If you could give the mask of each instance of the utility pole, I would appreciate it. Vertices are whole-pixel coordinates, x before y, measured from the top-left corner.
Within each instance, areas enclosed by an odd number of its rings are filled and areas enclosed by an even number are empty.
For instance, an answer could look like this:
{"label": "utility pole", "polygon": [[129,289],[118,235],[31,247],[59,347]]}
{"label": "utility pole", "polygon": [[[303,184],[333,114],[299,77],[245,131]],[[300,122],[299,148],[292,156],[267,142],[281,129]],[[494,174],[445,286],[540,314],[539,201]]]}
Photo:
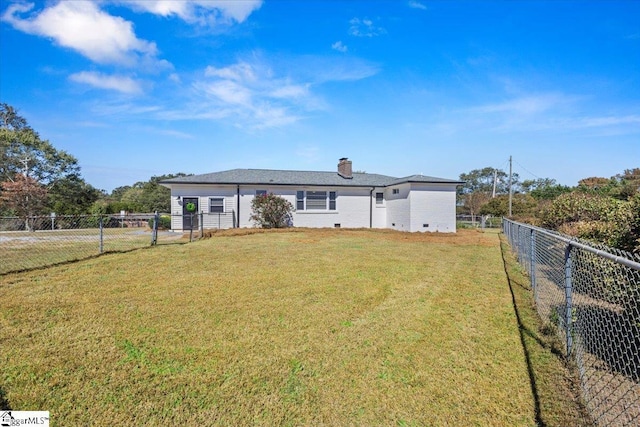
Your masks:
{"label": "utility pole", "polygon": [[497,175],[497,169],[494,169],[494,178],[493,185],[492,198],[495,198],[496,194]]}
{"label": "utility pole", "polygon": [[23,164],[24,168],[24,172],[23,173],[25,177],[28,177],[29,169],[29,162],[31,159],[30,157],[26,157],[19,161]]}
{"label": "utility pole", "polygon": [[508,217],[511,218],[512,216],[512,156],[510,156],[509,161],[509,194],[508,213]]}

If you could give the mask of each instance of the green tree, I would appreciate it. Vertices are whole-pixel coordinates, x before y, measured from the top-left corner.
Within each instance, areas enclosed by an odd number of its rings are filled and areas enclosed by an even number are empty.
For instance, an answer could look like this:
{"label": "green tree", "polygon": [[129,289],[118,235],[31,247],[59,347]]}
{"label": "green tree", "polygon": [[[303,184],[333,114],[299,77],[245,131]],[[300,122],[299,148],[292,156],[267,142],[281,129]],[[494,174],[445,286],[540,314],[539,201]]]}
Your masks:
{"label": "green tree", "polygon": [[[530,194],[514,194],[512,197],[512,216],[517,217],[529,217],[534,215],[538,205],[536,200]],[[479,210],[482,215],[491,215],[497,217],[508,216],[509,195],[500,195],[491,199]]]}
{"label": "green tree", "polygon": [[252,209],[251,220],[255,222],[260,228],[284,228],[289,226],[289,221],[293,209],[293,205],[285,199],[279,196],[271,194],[259,195],[252,200]]}
{"label": "green tree", "polygon": [[565,186],[558,184],[555,179],[547,178],[539,178],[535,180],[524,180],[520,185],[520,190],[524,193],[529,194],[537,200],[551,200],[562,194],[573,191],[571,187]]}
{"label": "green tree", "polygon": [[616,175],[615,178],[619,181],[620,185],[616,195],[615,196],[620,199],[625,200],[631,199],[640,192],[640,168],[635,168],[631,169],[627,169],[621,174]]}
{"label": "green tree", "polygon": [[58,214],[69,215],[88,214],[93,204],[104,195],[98,190],[76,175],[71,176],[59,179],[50,184],[48,192],[50,210]]}
{"label": "green tree", "polygon": [[116,201],[120,201],[127,190],[128,190],[133,187],[127,185],[125,186],[121,186],[116,188],[111,192],[110,197],[112,200]]}
{"label": "green tree", "polygon": [[[509,175],[501,170],[490,167],[486,167],[481,169],[475,169],[467,173],[463,173],[459,175],[460,180],[465,182],[463,186],[458,186],[457,193],[458,205],[464,206],[462,210],[473,216],[482,212],[483,207],[492,199],[495,184],[495,195],[508,194],[509,190]],[[519,177],[515,172],[512,176],[512,192],[517,191]]]}
{"label": "green tree", "polygon": [[638,191],[629,200],[632,218],[630,224],[628,237],[624,241],[624,245],[627,249],[636,253],[640,253],[640,191]]}
{"label": "green tree", "polygon": [[76,158],[64,151],[55,149],[47,140],[42,140],[38,134],[28,125],[26,120],[18,114],[15,108],[5,103],[0,103],[0,182],[11,181],[19,173],[32,178],[42,185],[48,185],[57,179],[77,175],[80,170]]}
{"label": "green tree", "polygon": [[149,181],[143,181],[137,182],[131,186],[124,186],[114,189],[110,198],[114,203],[118,203],[122,206],[124,206],[124,210],[142,212],[170,212],[170,190],[160,184],[161,181],[173,178],[188,176],[182,172],[177,174],[170,174],[158,176],[152,176]]}
{"label": "green tree", "polygon": [[[466,194],[480,191],[489,194],[493,194],[494,178],[496,183],[496,194],[508,194],[509,190],[509,175],[501,170],[490,167],[486,167],[481,169],[475,169],[467,173],[463,173],[459,175],[460,180],[466,183],[459,187],[459,194]],[[518,190],[519,182],[519,176],[515,172],[512,176],[512,188],[514,193]]]}

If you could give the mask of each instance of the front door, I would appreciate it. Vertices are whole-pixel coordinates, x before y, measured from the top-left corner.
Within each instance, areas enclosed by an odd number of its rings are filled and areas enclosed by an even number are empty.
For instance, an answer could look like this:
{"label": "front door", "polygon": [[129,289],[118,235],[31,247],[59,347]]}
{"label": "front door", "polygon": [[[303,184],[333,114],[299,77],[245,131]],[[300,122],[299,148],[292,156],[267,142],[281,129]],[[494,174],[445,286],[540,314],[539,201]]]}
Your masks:
{"label": "front door", "polygon": [[[182,199],[183,230],[198,229],[198,198],[190,198],[186,197]],[[191,212],[187,207],[192,207],[193,209]]]}

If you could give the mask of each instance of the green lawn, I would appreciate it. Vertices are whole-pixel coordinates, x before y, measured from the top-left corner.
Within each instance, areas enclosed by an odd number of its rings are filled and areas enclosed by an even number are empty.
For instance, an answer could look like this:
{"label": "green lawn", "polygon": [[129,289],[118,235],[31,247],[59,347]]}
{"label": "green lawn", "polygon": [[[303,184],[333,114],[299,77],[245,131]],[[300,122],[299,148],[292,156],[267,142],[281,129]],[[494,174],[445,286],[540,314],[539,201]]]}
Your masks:
{"label": "green lawn", "polygon": [[[144,251],[114,254],[37,271],[0,276],[0,401],[14,410],[50,410],[53,425],[99,425],[165,424],[177,421],[184,425],[450,425],[533,426],[548,416],[546,402],[536,404],[497,234],[464,229],[452,236],[361,230],[296,230],[239,235],[224,232],[188,245],[160,246]],[[538,400],[556,399],[554,385],[537,381],[550,391],[534,394]],[[566,414],[569,402],[551,410]],[[540,362],[555,366],[553,356]]]}

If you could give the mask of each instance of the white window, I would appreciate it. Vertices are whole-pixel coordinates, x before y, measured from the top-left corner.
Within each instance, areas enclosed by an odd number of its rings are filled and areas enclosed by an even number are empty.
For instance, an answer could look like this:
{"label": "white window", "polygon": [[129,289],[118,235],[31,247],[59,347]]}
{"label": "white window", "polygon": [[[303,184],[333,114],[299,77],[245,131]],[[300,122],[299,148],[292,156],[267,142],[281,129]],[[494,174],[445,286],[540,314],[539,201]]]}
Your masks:
{"label": "white window", "polygon": [[329,191],[329,210],[336,210],[336,202],[337,194],[335,191],[331,191],[330,193]]}
{"label": "white window", "polygon": [[224,213],[224,198],[210,198],[209,201],[209,212],[212,213]]}
{"label": "white window", "polygon": [[306,210],[327,210],[327,191],[306,191]]}
{"label": "white window", "polygon": [[304,210],[304,191],[297,191],[296,196],[296,210]]}
{"label": "white window", "polygon": [[381,192],[376,192],[376,204],[378,205],[382,205],[384,200],[384,194]]}
{"label": "white window", "polygon": [[392,191],[392,194],[399,194],[399,189],[395,188],[397,189],[393,189]]}
{"label": "white window", "polygon": [[330,210],[335,211],[337,208],[337,192],[333,191],[296,191],[296,210],[300,211],[305,210]]}

